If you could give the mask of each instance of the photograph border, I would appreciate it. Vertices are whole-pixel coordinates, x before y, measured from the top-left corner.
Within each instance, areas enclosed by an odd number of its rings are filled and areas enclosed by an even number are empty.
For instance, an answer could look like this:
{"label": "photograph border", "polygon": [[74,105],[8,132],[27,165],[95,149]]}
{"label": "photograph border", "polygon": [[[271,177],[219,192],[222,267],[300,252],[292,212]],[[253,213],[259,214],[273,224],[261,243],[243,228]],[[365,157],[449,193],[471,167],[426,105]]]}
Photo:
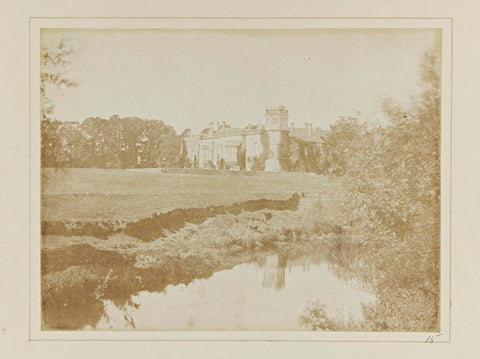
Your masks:
{"label": "photograph border", "polygon": [[[215,341],[239,341],[243,342],[258,341],[317,342],[396,342],[415,343],[432,341],[436,343],[451,343],[451,283],[452,159],[452,131],[453,57],[453,18],[421,17],[398,18],[394,17],[197,17],[29,17],[29,24],[29,165],[29,260],[29,341]],[[441,176],[441,281],[440,332],[306,332],[208,331],[107,331],[41,331],[40,326],[40,138],[40,103],[39,96],[34,95],[39,90],[40,47],[39,34],[41,28],[102,29],[200,29],[214,28],[223,29],[229,28],[240,29],[254,28],[269,29],[312,29],[343,28],[347,29],[408,28],[442,28],[442,65]]]}

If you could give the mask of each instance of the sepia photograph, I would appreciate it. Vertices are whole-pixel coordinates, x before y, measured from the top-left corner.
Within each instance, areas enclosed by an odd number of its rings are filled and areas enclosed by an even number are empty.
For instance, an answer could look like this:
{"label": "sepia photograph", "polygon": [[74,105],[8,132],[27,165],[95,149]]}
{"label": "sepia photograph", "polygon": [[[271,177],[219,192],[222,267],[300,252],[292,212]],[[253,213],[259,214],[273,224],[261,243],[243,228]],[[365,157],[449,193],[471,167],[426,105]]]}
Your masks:
{"label": "sepia photograph", "polygon": [[31,238],[34,256],[38,253],[39,323],[40,332],[217,332],[380,333],[434,333],[421,341],[448,338],[448,265],[449,165],[445,157],[450,137],[444,87],[451,74],[446,73],[444,44],[449,41],[442,26],[379,26],[373,21],[362,26],[260,26],[141,26],[47,26],[38,28],[38,46],[34,46],[30,61],[38,72],[31,96],[38,99],[38,114],[30,119],[38,135],[39,235]]}

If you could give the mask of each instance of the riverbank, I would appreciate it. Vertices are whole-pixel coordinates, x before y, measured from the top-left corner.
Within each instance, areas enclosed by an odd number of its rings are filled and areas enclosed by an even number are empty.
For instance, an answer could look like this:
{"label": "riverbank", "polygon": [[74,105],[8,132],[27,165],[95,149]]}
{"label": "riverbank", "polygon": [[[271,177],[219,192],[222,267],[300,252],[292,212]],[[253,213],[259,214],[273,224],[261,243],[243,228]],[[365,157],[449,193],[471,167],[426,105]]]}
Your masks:
{"label": "riverbank", "polygon": [[42,307],[43,329],[48,330],[93,328],[105,314],[105,302],[113,303],[119,309],[134,306],[131,299],[139,292],[162,292],[167,286],[190,283],[197,279],[212,277],[214,273],[232,268],[243,263],[257,263],[261,266],[269,255],[287,253],[316,253],[329,263],[329,272],[345,281],[360,281],[366,290],[375,295],[376,301],[363,307],[363,319],[353,321],[348,318],[326,316],[321,300],[313,302],[299,316],[305,329],[344,331],[436,331],[439,324],[438,257],[439,243],[434,238],[427,240],[419,233],[414,237],[399,238],[373,235],[348,226],[344,219],[349,217],[340,194],[344,189],[339,182],[331,182],[328,190],[291,197],[283,202],[260,201],[248,211],[249,206],[233,211],[218,211],[200,221],[184,222],[179,226],[146,236],[149,240],[125,231],[111,233],[106,236],[45,234],[42,238]]}
{"label": "riverbank", "polygon": [[248,212],[253,212],[261,210],[271,210],[275,211],[292,210],[297,210],[300,200],[300,195],[296,193],[289,198],[284,200],[278,200],[260,199],[247,201],[224,206],[209,206],[201,208],[181,208],[166,212],[160,213],[156,213],[148,217],[133,221],[104,220],[96,221],[72,221],[68,220],[56,221],[42,221],[41,226],[41,235],[85,236],[92,236],[98,238],[105,239],[115,234],[126,234],[133,237],[147,242],[155,240],[160,237],[165,237],[168,233],[177,231],[185,227],[188,223],[196,224],[200,224],[211,218],[221,215],[230,214],[234,215],[239,214],[243,211]]}
{"label": "riverbank", "polygon": [[[268,254],[304,249],[318,241],[322,230],[312,218],[311,213],[319,211],[319,196],[309,195],[298,199],[298,205],[294,208],[281,210],[265,208],[261,210],[219,214],[199,224],[189,223],[182,228],[148,242],[123,233],[114,234],[105,239],[89,236],[68,236],[48,235],[42,236],[42,308],[44,329],[79,329],[88,325],[93,327],[103,314],[102,307],[103,300],[109,300],[121,307],[128,303],[132,295],[142,290],[161,292],[166,285],[187,284],[196,279],[209,277],[215,272],[243,263],[263,261]],[[326,224],[323,230],[325,236],[332,231]]]}

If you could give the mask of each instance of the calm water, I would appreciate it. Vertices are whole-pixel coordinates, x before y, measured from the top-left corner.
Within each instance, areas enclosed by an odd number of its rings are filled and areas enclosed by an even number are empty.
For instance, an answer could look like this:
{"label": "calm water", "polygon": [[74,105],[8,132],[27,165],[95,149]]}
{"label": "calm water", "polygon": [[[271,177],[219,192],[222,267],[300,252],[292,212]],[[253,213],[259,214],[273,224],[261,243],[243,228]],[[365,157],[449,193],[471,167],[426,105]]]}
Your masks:
{"label": "calm water", "polygon": [[[364,289],[360,283],[342,278],[332,270],[332,264],[324,260],[313,259],[308,255],[294,256],[273,254],[267,256],[258,262],[241,264],[229,269],[216,272],[208,279],[195,279],[188,284],[168,285],[160,292],[141,291],[132,295],[127,303],[119,306],[108,300],[103,300],[104,313],[94,327],[98,330],[125,329],[152,330],[308,330],[298,324],[299,317],[309,300],[320,299],[326,306],[326,311],[329,316],[337,316],[361,318],[361,303],[374,302],[374,296]],[[90,325],[83,329],[92,329]]]}

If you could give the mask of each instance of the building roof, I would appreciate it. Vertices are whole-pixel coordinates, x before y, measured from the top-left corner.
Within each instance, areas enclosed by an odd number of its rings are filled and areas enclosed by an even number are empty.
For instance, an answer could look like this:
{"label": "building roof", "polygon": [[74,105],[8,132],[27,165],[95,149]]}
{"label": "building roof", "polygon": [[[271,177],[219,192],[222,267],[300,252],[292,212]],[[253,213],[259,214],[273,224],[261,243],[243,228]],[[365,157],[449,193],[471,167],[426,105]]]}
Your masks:
{"label": "building roof", "polygon": [[[248,126],[250,127],[242,128],[234,128],[229,126],[223,127],[216,131],[210,132],[208,128],[203,130],[200,135],[188,137],[185,139],[191,139],[188,141],[196,141],[195,143],[195,147],[200,139],[206,139],[222,137],[256,134],[263,130],[265,128],[263,126],[253,125]],[[307,128],[295,128],[292,127],[288,128],[289,136],[293,137],[306,142],[314,142],[318,143],[323,142],[322,138],[327,134],[327,130],[316,129],[305,127]],[[188,142],[186,146],[191,146]],[[197,138],[194,140],[193,137]]]}
{"label": "building roof", "polygon": [[235,128],[228,126],[224,128],[220,128],[219,130],[211,132],[207,129],[202,131],[200,137],[201,139],[205,139],[222,137],[233,136],[245,135],[257,133],[263,128],[256,126],[252,126],[249,128]]}
{"label": "building roof", "polygon": [[323,137],[327,134],[326,130],[317,129],[301,128],[294,128],[290,127],[289,130],[289,135],[290,137],[294,137],[306,142],[316,142],[318,143],[323,142],[322,137]]}

